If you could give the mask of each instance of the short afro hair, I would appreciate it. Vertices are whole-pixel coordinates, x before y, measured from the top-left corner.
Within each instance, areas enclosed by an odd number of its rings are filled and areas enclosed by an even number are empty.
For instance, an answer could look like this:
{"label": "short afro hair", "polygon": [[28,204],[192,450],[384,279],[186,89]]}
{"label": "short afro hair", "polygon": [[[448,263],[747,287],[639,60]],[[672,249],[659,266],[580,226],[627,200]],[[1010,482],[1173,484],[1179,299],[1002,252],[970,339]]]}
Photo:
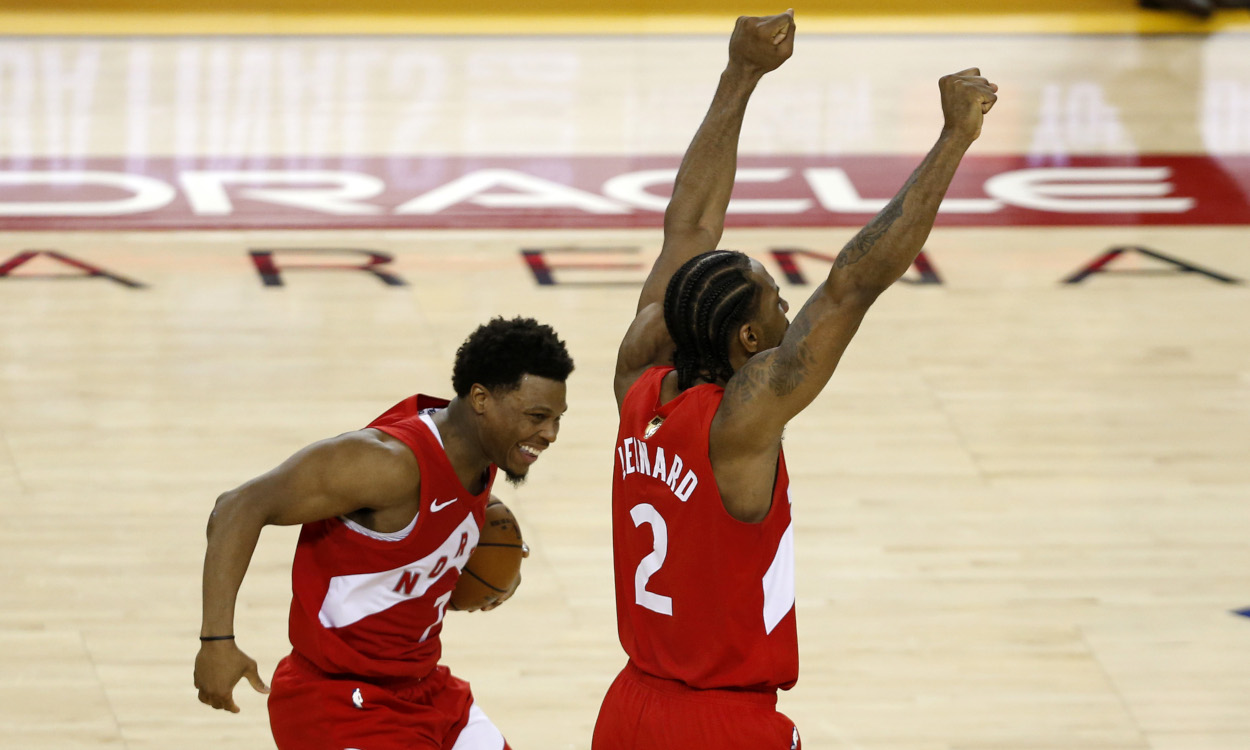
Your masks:
{"label": "short afro hair", "polygon": [[501,317],[496,317],[473,332],[458,349],[452,377],[453,387],[458,397],[466,397],[474,384],[479,384],[490,390],[514,390],[520,387],[522,377],[527,374],[563,382],[574,369],[574,364],[564,344],[550,326],[540,324],[532,318],[517,317],[507,320]]}

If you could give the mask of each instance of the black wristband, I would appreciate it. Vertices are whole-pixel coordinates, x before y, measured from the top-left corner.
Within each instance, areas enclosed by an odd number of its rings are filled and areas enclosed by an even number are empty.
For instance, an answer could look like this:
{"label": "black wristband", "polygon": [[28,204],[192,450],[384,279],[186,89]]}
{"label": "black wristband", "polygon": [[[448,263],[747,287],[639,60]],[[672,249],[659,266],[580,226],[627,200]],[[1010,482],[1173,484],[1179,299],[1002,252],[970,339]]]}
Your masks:
{"label": "black wristband", "polygon": [[232,634],[233,635],[211,636],[200,636],[199,639],[202,642],[215,641],[228,640],[232,640],[236,637]]}

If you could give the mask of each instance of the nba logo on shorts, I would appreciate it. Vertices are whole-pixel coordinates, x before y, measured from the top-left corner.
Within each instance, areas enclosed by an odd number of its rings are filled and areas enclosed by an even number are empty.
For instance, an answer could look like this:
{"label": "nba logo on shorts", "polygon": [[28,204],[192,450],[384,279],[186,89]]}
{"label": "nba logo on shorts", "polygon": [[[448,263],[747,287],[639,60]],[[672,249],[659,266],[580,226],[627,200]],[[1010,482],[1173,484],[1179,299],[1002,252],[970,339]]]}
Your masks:
{"label": "nba logo on shorts", "polygon": [[798,750],[799,744],[799,734],[796,726],[794,726],[792,733],[792,739],[791,750]]}

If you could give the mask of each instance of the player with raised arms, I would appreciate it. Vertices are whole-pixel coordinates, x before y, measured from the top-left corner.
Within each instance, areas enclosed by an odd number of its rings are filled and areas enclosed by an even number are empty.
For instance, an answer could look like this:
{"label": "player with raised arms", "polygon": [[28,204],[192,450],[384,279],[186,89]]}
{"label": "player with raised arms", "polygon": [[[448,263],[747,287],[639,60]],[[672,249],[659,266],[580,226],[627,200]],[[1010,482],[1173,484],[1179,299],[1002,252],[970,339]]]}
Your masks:
{"label": "player with raised arms", "polygon": [[613,545],[619,637],[629,660],[605,696],[594,732],[593,750],[752,750],[800,747],[797,727],[776,709],[777,691],[793,687],[798,675],[790,492],[782,445],[783,428],[821,392],[873,301],[906,271],[923,247],[943,197],[966,150],[978,136],[998,90],[973,67],[939,80],[944,125],[935,145],[890,203],[843,248],[828,275],[789,325],[778,286],[760,263],[738,252],[717,250],[734,181],[738,139],[748,99],[760,79],[791,57],[795,34],[793,12],[765,18],[739,17],[729,45],[729,60],[709,109],[680,166],[665,217],[663,248],[643,287],[635,318],[619,347],[614,388],[620,413],[612,492]]}
{"label": "player with raised arms", "polygon": [[[362,429],[309,445],[274,469],[220,496],[210,517],[203,580],[203,617],[194,680],[202,703],[238,713],[232,689],[244,677],[260,692],[268,692],[271,728],[279,750],[501,750],[508,747],[501,733],[475,704],[468,684],[440,665],[442,622],[460,574],[478,542],[497,468],[512,482],[520,483],[540,454],[556,440],[573,362],[553,330],[529,318],[494,319],[471,334],[457,352],[452,381],[455,396],[450,402],[420,394],[404,400]],[[280,661],[270,691],[259,675],[257,663],[235,645],[233,624],[237,593],[264,525],[302,525],[292,568],[293,597],[289,622],[292,653]],[[495,607],[515,590],[515,585],[483,608]]]}

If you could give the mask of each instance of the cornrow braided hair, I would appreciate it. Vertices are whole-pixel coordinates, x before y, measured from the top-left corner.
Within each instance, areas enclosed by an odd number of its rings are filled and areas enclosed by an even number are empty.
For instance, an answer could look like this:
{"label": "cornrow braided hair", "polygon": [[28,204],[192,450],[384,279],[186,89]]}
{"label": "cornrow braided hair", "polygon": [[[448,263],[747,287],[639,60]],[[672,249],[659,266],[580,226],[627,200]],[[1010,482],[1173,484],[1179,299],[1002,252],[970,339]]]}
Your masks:
{"label": "cornrow braided hair", "polygon": [[666,291],[664,303],[665,322],[675,345],[673,360],[678,376],[679,389],[684,390],[703,380],[708,382],[727,381],[734,372],[729,360],[730,341],[741,325],[749,320],[757,307],[758,287],[749,277],[749,258],[741,252],[714,250],[697,256],[686,262],[671,278]]}

